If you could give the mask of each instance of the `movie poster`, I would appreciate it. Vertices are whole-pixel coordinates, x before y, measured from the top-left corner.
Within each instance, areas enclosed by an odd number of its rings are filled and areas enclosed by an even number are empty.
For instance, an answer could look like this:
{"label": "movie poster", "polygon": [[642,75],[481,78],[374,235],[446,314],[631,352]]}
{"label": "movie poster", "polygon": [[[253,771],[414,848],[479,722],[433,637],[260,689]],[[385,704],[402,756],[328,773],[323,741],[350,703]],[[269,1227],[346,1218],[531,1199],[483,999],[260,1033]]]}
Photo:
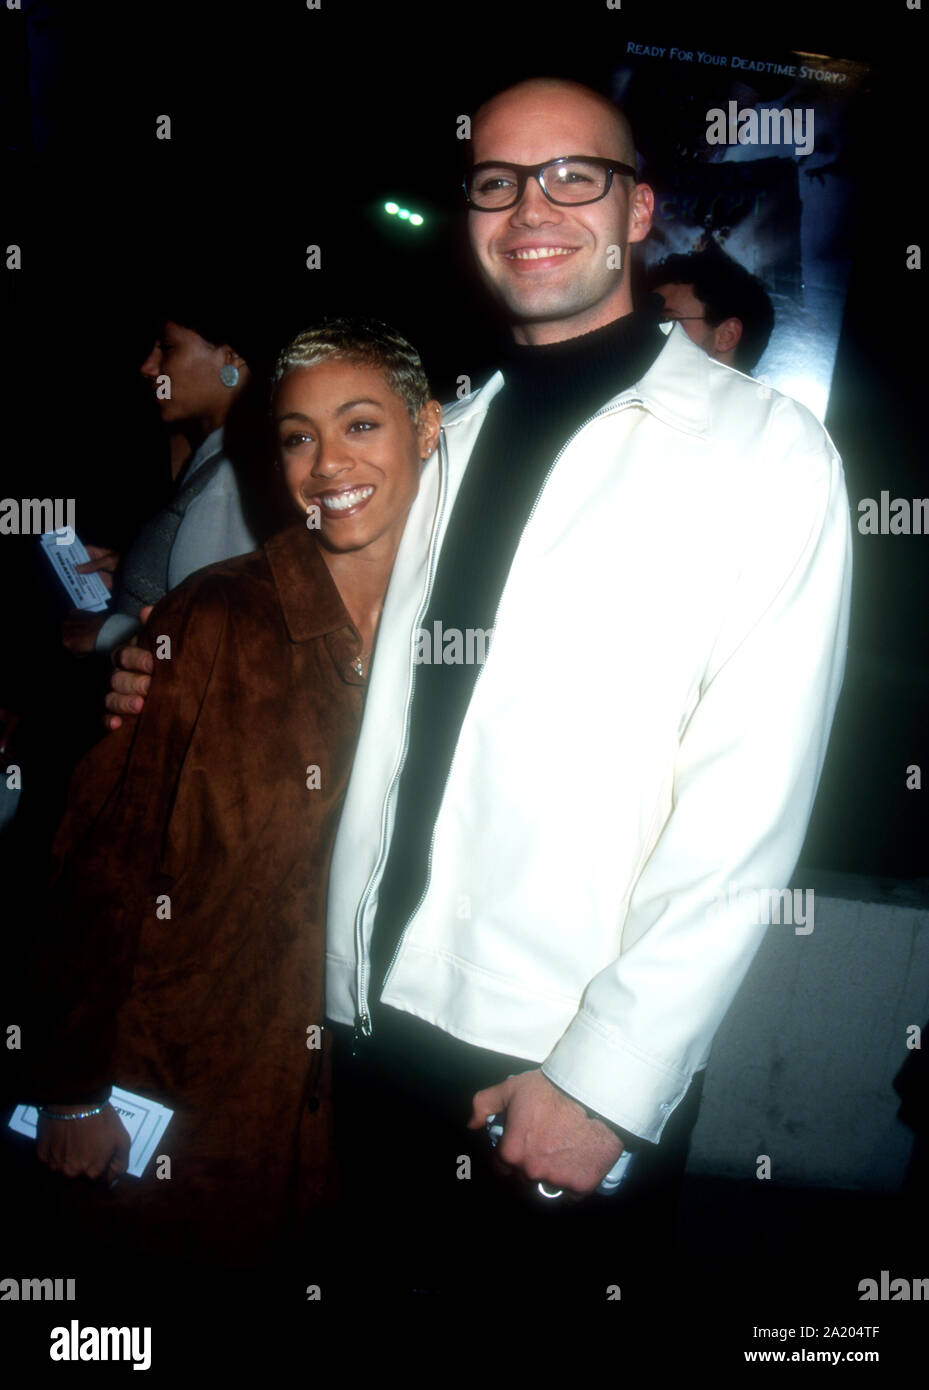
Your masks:
{"label": "movie poster", "polygon": [[762,280],[773,301],[775,329],[753,374],[806,404],[822,421],[825,417],[851,262],[849,223],[868,94],[868,66],[838,57],[787,52],[718,53],[631,40],[612,80],[612,93],[640,133],[641,176],[655,188],[657,213],[646,251],[649,267],[671,254],[691,252],[709,238]]}

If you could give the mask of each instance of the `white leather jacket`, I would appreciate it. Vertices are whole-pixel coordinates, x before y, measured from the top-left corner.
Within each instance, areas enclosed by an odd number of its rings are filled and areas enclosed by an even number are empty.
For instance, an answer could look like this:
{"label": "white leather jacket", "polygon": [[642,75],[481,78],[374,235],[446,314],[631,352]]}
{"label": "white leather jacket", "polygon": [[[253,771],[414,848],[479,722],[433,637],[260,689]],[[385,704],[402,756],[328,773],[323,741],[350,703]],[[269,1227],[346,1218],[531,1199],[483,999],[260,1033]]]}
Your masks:
{"label": "white leather jacket", "polygon": [[[609,400],[570,438],[556,459],[525,527],[500,602],[489,650],[462,726],[435,826],[427,886],[390,967],[383,1000],[475,1045],[527,1058],[584,1105],[652,1142],[708,1057],[713,1036],[764,935],[750,890],[773,894],[789,881],[803,842],[843,676],[850,587],[851,532],[842,465],[829,436],[804,406],[710,359],[677,327],[640,383]],[[414,637],[423,619],[449,514],[488,405],[504,382],[499,372],[481,390],[448,410],[438,451],[427,462],[386,595],[358,750],[332,861],[327,946],[327,1012],[367,1030],[368,944],[390,837],[415,677]],[[808,936],[780,924],[802,951]]]}

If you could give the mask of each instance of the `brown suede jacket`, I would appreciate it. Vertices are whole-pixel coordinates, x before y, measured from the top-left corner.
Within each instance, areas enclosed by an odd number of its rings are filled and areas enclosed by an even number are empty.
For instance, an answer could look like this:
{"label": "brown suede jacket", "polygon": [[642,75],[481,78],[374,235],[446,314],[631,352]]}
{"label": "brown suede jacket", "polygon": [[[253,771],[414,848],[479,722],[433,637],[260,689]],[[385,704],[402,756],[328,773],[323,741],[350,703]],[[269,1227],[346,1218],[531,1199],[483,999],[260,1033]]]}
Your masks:
{"label": "brown suede jacket", "polygon": [[361,720],[364,681],[355,666],[362,645],[310,531],[300,522],[269,541],[262,551],[201,570],[159,603],[144,632],[157,659],[144,712],[101,741],[77,768],[54,849],[55,866],[41,978],[45,1046],[35,1052],[33,1100],[64,1103],[89,1098],[111,1084],[152,1096],[176,1111],[159,1149],[173,1159],[171,1180],[124,1178],[113,1200],[160,1228],[166,1248],[175,1248],[179,1230],[197,1228],[193,1247],[215,1251],[226,1238],[239,1250],[288,1228],[297,1198],[303,1206],[333,1195],[328,1047],[312,1048],[312,1027],[322,1025],[325,895],[329,855]]}

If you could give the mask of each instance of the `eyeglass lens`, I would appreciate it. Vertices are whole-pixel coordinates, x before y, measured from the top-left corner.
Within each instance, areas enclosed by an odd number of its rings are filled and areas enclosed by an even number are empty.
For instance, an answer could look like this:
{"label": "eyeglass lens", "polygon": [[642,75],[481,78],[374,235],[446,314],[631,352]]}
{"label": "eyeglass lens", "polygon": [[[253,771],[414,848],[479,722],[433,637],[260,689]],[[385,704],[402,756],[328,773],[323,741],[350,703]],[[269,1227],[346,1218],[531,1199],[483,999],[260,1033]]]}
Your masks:
{"label": "eyeglass lens", "polygon": [[[602,196],[607,186],[608,172],[603,166],[581,160],[547,165],[541,172],[545,190],[552,201],[567,204],[591,201]],[[469,182],[469,197],[475,206],[487,208],[503,207],[517,201],[519,177],[513,168],[502,165],[498,167],[486,167],[475,172]]]}

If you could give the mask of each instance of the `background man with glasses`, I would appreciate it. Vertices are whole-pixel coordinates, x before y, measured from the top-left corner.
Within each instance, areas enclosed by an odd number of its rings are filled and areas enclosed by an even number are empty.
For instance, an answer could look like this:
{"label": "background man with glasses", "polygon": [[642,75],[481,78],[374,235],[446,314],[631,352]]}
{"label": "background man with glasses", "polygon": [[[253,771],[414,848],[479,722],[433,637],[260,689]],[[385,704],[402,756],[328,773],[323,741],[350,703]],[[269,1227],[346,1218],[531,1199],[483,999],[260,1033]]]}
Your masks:
{"label": "background man with glasses", "polygon": [[663,299],[666,322],[680,322],[688,336],[713,358],[749,374],[764,353],[774,326],[774,313],[770,298],[759,279],[711,241],[703,250],[669,256],[650,270],[647,283]]}

